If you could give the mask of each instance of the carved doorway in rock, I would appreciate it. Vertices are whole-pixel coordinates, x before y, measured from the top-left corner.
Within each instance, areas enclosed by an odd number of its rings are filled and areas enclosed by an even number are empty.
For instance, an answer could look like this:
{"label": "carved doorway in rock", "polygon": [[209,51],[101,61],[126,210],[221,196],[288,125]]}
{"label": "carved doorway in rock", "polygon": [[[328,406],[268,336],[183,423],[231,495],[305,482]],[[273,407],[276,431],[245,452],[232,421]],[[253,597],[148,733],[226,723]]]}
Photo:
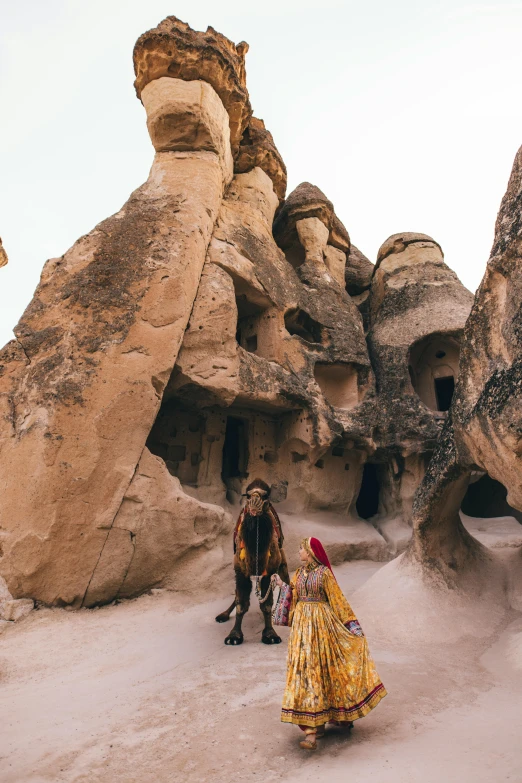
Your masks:
{"label": "carved doorway in rock", "polygon": [[248,446],[248,421],[239,417],[227,416],[222,462],[222,478],[227,490],[227,499],[232,503],[237,502],[242,491],[242,479],[247,476],[248,459],[249,455]]}
{"label": "carved doorway in rock", "polygon": [[362,479],[361,485],[356,503],[356,508],[358,516],[363,519],[369,519],[377,514],[379,509],[380,495],[380,483],[378,473],[378,465],[371,463],[364,463]]}
{"label": "carved doorway in rock", "polygon": [[449,376],[438,377],[434,378],[435,394],[437,402],[437,410],[443,412],[449,410],[451,403],[455,387],[455,379],[453,375],[447,375]]}
{"label": "carved doorway in rock", "polygon": [[458,336],[441,333],[434,333],[422,339],[412,346],[409,353],[408,369],[413,389],[427,407],[435,411],[444,412],[449,410],[458,373],[460,347]]}

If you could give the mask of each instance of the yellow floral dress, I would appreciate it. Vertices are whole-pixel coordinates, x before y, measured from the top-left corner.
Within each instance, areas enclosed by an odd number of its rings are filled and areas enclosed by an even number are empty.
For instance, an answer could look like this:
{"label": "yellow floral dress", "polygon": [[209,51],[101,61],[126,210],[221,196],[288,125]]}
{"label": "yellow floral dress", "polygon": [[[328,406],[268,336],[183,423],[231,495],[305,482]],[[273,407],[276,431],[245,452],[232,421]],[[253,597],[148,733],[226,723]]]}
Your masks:
{"label": "yellow floral dress", "polygon": [[357,620],[330,570],[324,565],[311,564],[298,569],[291,581],[292,597],[289,620],[292,627],[289,642],[287,666],[287,678],[282,707],[282,721],[309,727],[321,726],[330,720],[352,721],[368,714],[386,694],[370,655],[366,638],[350,632],[344,625]]}

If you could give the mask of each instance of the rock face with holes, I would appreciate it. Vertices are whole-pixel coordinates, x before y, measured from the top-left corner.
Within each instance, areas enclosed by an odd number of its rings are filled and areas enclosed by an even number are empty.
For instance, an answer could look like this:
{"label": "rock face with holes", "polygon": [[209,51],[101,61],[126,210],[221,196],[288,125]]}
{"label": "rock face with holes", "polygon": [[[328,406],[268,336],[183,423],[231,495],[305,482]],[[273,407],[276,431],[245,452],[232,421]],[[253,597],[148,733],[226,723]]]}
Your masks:
{"label": "rock face with holes", "polygon": [[[3,491],[1,523],[3,553],[0,569],[14,595],[35,597],[47,603],[74,604],[113,599],[127,579],[139,536],[132,526],[114,528],[140,474],[138,467],[146,456],[146,443],[174,365],[191,314],[212,233],[224,193],[233,177],[229,111],[234,115],[238,135],[251,116],[244,83],[244,51],[222,37],[210,35],[212,83],[201,78],[207,71],[183,71],[183,62],[198,62],[201,40],[184,25],[170,20],[169,33],[162,29],[140,39],[139,84],[156,153],[148,181],[134,193],[121,210],[78,241],[63,257],[47,262],[34,297],[15,330],[16,338],[2,350],[0,389],[4,425],[0,451],[0,469]],[[159,35],[163,43],[171,36],[173,59],[178,58],[181,70],[165,78],[157,69],[149,41]],[[221,528],[212,524],[199,540],[202,546],[213,543]],[[198,504],[187,498],[191,510],[180,516],[196,525]],[[156,581],[151,569],[137,589],[148,587]],[[115,548],[121,551],[107,572],[106,561]],[[176,523],[164,513],[167,527]],[[156,536],[152,528],[143,535]]]}
{"label": "rock face with holes", "polygon": [[394,235],[385,241],[379,251],[370,289],[368,342],[379,395],[375,407],[378,448],[374,458],[381,485],[385,488],[386,516],[410,517],[412,499],[438,438],[450,405],[459,366],[459,347],[465,322],[471,308],[473,296],[460,282],[454,272],[445,264],[442,250],[436,241],[423,234],[404,233]]}
{"label": "rock face with holes", "polygon": [[[344,272],[350,240],[327,198],[316,188],[301,185],[279,208],[282,168],[269,135],[247,132],[248,159],[240,151],[241,171],[236,173],[221,205],[186,335],[148,443],[149,450],[164,459],[168,468],[193,496],[205,502],[237,504],[250,476],[259,475],[274,487],[274,496],[284,507],[299,510],[318,508],[348,512],[357,494],[365,447],[370,446],[367,434],[353,433],[361,451],[343,444],[348,412],[373,393],[373,380],[361,315],[345,289]],[[286,238],[285,251],[277,245],[272,228],[278,210],[277,226]],[[244,172],[247,159],[254,167]]]}
{"label": "rock face with holes", "polygon": [[375,267],[354,245],[330,202],[319,188],[304,182],[286,198],[286,169],[269,130],[252,114],[245,82],[245,43],[236,45],[211,28],[201,34],[171,16],[138,40],[134,54],[137,93],[143,104],[155,155],[149,178],[117,213],[78,241],[64,256],[46,263],[36,292],[0,359],[0,401],[5,424],[0,445],[0,475],[3,491],[0,527],[0,571],[15,598],[35,598],[45,603],[92,606],[159,586],[188,589],[213,576],[229,561],[230,535],[242,493],[254,476],[266,479],[282,514],[300,514],[291,524],[293,538],[320,532],[321,515],[329,515],[328,540],[339,556],[389,556],[405,546],[410,529],[396,520],[406,517],[448,408],[458,364],[459,341],[472,299],[445,264],[437,242],[421,234],[394,235],[382,247]]}
{"label": "rock face with holes", "polygon": [[478,470],[489,480],[488,499],[500,490],[499,507],[505,513],[522,511],[522,487],[520,479],[522,471],[522,147],[516,156],[511,176],[496,222],[495,237],[487,268],[466,324],[461,344],[461,369],[450,414],[425,478],[418,491],[414,507],[414,536],[408,555],[430,569],[437,571],[448,585],[472,581],[488,558],[487,550],[465,531],[458,515],[463,499],[473,500],[473,492],[467,489],[469,482],[476,479]]}

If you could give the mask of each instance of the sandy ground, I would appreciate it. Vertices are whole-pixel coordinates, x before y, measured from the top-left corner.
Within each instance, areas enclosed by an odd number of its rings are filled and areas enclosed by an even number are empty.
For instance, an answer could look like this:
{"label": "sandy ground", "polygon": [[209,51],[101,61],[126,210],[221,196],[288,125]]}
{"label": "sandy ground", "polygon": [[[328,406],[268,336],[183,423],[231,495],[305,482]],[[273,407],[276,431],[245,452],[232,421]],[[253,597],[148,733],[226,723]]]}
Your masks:
{"label": "sandy ground", "polygon": [[313,781],[373,783],[489,783],[522,782],[522,615],[512,610],[502,613],[495,633],[467,634],[452,643],[405,643],[401,633],[379,632],[379,623],[366,625],[364,593],[393,563],[385,565],[360,560],[336,568],[337,577],[367,629],[371,650],[390,695],[366,719],[357,722],[350,738],[331,730],[314,755],[298,749],[299,730],[278,721],[284,679],[287,629],[282,629],[285,643],[271,648],[260,644],[262,620],[256,607],[244,622],[245,644],[234,649],[222,643],[230,625],[218,625],[213,619],[231,597],[222,590],[218,599],[188,607],[178,595],[163,592],[92,611],[38,610],[18,625],[10,625],[0,637],[0,783],[136,783],[250,781]]}

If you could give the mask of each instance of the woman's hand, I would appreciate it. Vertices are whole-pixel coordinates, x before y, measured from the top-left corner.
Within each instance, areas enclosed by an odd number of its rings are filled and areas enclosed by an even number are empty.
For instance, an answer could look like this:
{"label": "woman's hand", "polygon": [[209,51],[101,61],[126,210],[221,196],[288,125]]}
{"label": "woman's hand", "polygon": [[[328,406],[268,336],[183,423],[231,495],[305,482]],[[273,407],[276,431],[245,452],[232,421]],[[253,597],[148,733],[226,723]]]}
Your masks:
{"label": "woman's hand", "polygon": [[277,574],[273,574],[272,576],[272,580],[275,585],[281,588],[285,583],[282,581],[281,577]]}

